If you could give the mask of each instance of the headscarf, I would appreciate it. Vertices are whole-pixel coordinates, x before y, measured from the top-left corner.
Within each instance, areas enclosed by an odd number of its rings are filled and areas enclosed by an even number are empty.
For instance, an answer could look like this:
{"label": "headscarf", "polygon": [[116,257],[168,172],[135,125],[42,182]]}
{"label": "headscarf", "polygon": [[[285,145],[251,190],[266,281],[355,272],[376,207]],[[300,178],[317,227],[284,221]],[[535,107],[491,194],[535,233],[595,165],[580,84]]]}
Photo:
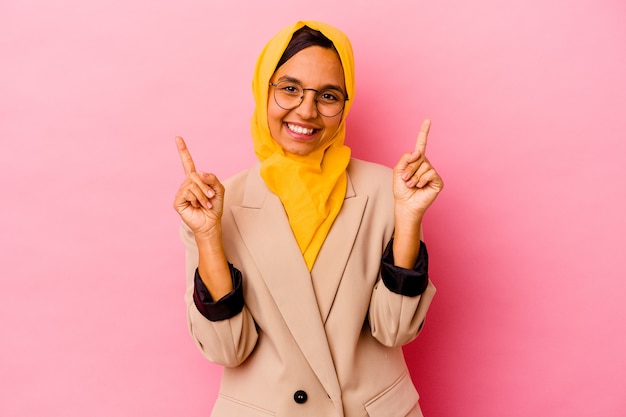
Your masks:
{"label": "headscarf", "polygon": [[[350,149],[344,145],[345,131],[345,120],[353,99],[355,90],[354,79],[354,64],[352,48],[349,40],[345,34],[330,25],[316,21],[300,21],[283,29],[271,39],[262,51],[257,61],[252,86],[256,106],[251,122],[251,130],[255,153],[261,162],[261,175],[269,189],[279,197],[286,211],[290,225],[309,270],[313,267],[315,260],[328,233],[343,204],[347,185],[346,169],[350,159]],[[304,26],[319,31],[332,41],[339,55],[344,73],[346,90],[349,99],[345,104],[338,130],[332,139],[320,148],[305,156],[287,154],[271,137],[267,115],[269,82],[284,51],[291,39],[293,33]]]}

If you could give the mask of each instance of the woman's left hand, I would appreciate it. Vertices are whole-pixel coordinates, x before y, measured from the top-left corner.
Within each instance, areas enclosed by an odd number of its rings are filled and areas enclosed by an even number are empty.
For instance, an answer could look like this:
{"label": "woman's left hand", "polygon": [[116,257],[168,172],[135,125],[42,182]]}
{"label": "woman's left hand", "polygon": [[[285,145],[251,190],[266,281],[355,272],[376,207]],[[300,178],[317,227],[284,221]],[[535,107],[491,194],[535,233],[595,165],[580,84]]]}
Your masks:
{"label": "woman's left hand", "polygon": [[428,208],[434,201],[444,186],[442,179],[426,157],[426,148],[428,135],[431,123],[429,119],[422,123],[418,136],[414,152],[403,154],[393,171],[393,191],[395,200],[396,216],[399,210],[403,215],[414,216],[416,220],[421,219]]}

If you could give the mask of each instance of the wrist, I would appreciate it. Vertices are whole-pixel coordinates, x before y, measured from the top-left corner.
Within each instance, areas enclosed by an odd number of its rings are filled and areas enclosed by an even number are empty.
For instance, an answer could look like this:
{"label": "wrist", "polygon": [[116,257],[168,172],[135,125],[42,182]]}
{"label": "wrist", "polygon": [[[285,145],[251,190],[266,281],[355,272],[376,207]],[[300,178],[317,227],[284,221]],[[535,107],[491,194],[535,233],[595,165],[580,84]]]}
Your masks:
{"label": "wrist", "polygon": [[394,215],[397,220],[406,221],[410,222],[421,221],[424,216],[425,212],[418,209],[410,204],[406,204],[400,203],[396,201],[394,205]]}
{"label": "wrist", "polygon": [[417,236],[418,240],[423,218],[423,214],[418,212],[407,210],[401,207],[396,207],[394,211],[394,223],[395,235],[400,234],[406,236]]}
{"label": "wrist", "polygon": [[194,237],[197,245],[213,245],[217,243],[221,244],[222,236],[222,232],[221,225],[216,225],[205,231],[199,231],[194,233]]}
{"label": "wrist", "polygon": [[223,247],[221,230],[216,230],[211,233],[194,234],[196,244],[200,258],[213,259],[220,259],[225,257]]}

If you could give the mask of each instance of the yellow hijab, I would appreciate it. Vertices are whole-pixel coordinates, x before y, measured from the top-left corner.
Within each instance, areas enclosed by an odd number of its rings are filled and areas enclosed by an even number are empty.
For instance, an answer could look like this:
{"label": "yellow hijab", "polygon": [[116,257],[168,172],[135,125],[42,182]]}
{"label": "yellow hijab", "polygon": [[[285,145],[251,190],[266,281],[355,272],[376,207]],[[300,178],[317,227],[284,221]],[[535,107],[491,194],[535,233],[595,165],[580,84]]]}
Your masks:
{"label": "yellow hijab", "polygon": [[[344,145],[345,131],[345,120],[353,99],[355,90],[354,79],[354,64],[352,48],[347,36],[336,28],[321,22],[313,21],[300,21],[283,29],[269,41],[258,58],[252,85],[256,106],[251,122],[251,130],[255,152],[261,163],[261,175],[270,190],[280,198],[287,214],[291,227],[309,270],[313,268],[314,262],[329,231],[342,206],[347,186],[346,169],[350,159],[350,149]],[[307,26],[322,33],[332,41],[339,55],[343,68],[346,88],[348,96],[337,133],[325,147],[317,150],[306,156],[299,156],[288,154],[271,138],[267,117],[268,86],[277,64],[295,31],[303,27]]]}

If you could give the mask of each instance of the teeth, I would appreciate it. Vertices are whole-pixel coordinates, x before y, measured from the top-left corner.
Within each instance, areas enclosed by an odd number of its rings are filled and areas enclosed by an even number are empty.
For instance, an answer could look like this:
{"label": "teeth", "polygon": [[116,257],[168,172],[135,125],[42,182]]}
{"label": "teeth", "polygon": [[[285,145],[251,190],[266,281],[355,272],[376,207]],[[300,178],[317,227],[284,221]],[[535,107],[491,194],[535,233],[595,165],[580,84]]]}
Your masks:
{"label": "teeth", "polygon": [[314,129],[305,128],[295,125],[291,124],[287,124],[287,125],[289,129],[290,130],[296,133],[301,134],[311,135],[313,133]]}

